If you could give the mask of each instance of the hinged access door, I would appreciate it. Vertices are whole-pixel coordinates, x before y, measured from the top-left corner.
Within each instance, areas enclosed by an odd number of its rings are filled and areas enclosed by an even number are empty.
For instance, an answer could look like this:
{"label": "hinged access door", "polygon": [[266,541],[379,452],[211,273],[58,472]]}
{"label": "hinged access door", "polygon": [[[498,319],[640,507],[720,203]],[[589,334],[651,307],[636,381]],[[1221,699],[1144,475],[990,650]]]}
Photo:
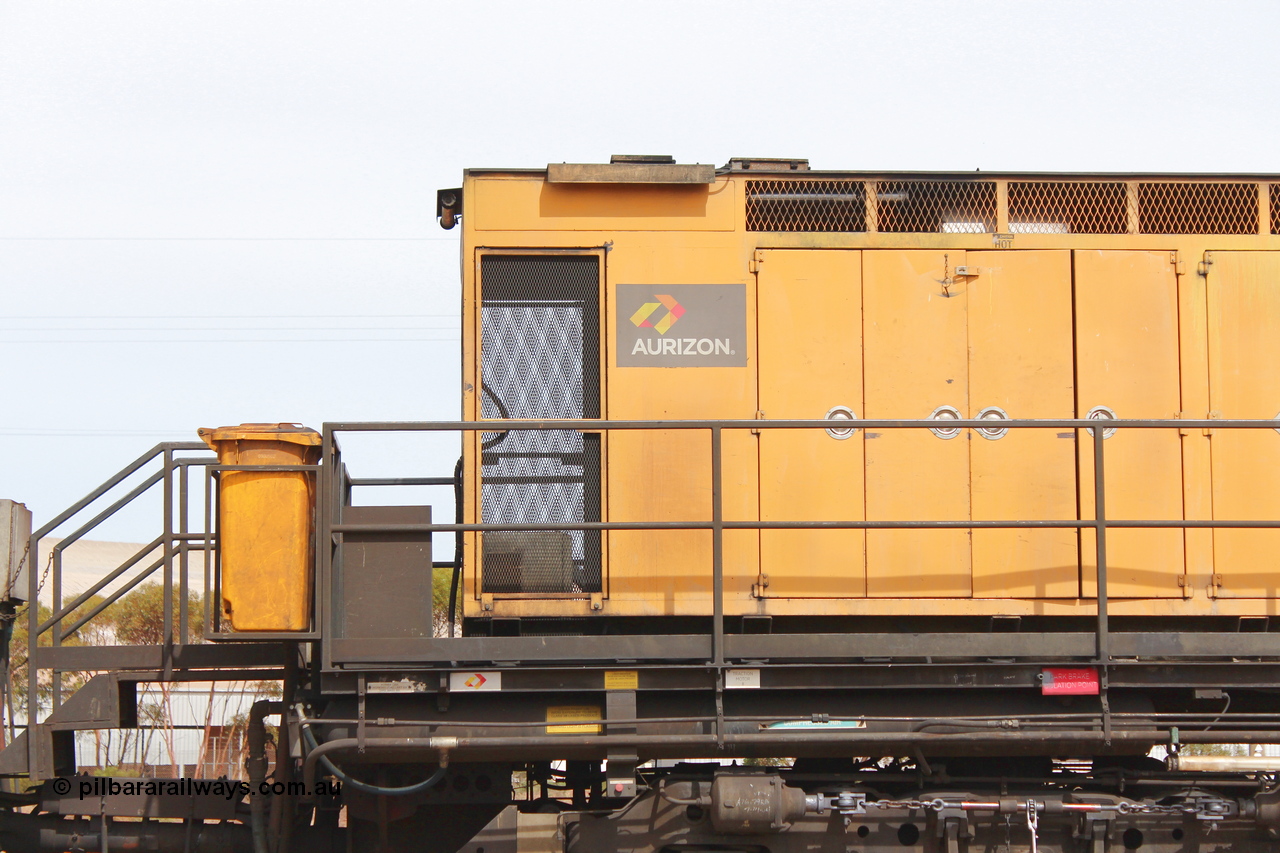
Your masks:
{"label": "hinged access door", "polygon": [[[926,418],[947,408],[966,418],[969,413],[969,381],[967,361],[968,280],[953,273],[966,263],[964,251],[913,251],[867,251],[863,253],[863,309],[865,417],[883,419]],[[877,521],[970,520],[969,432],[947,429],[940,420],[940,434],[919,430],[877,430],[865,435],[867,519]],[[970,536],[965,529],[905,530],[870,529],[867,533],[867,591],[872,597],[969,597],[972,579]]]}
{"label": "hinged access door", "polygon": [[[758,252],[759,404],[764,419],[815,419],[850,415],[862,417],[861,251],[768,250]],[[863,437],[860,431],[831,430],[760,430],[760,521],[859,521],[864,519],[863,470]],[[769,597],[818,598],[863,597],[866,593],[864,554],[865,536],[862,530],[761,530],[761,578],[758,591]]]}
{"label": "hinged access door", "polygon": [[[1074,414],[1070,256],[1064,251],[980,252],[922,250],[863,252],[866,418],[937,418],[936,430],[887,430],[866,435],[866,510],[869,521],[1070,520],[1076,519],[1076,479],[1073,436],[1045,430],[1001,430],[998,419],[1071,418]],[[867,533],[868,595],[882,597],[931,597],[1042,598],[1075,597],[1079,592],[1077,535],[1073,529],[936,529],[932,530],[872,530]],[[992,427],[983,431],[946,427],[955,418],[992,418]]]}
{"label": "hinged access door", "polygon": [[[601,417],[600,340],[601,260],[597,254],[485,254],[480,255],[480,390],[482,418],[521,419],[579,419]],[[512,430],[481,434],[481,520],[489,524],[537,524],[594,522],[601,519],[601,436],[577,431]],[[490,532],[481,537],[482,566],[478,593],[498,596],[535,596],[579,595],[603,592],[603,557],[599,530]]]}
{"label": "hinged access door", "polygon": [[[1127,419],[1174,419],[1181,408],[1178,274],[1169,252],[1075,251],[1075,281],[1077,405],[1078,417],[1111,417]],[[1181,440],[1176,430],[1123,430],[1115,430],[1104,442],[1106,516],[1112,519],[1183,519],[1183,472]],[[1107,531],[1107,588],[1110,597],[1182,597],[1184,588],[1180,583],[1185,572],[1184,533],[1178,528],[1135,529],[1112,528]],[[1078,450],[1082,518],[1094,516],[1094,450],[1092,436],[1082,432]],[[1096,596],[1096,536],[1087,528],[1081,532],[1082,586],[1086,597]]]}
{"label": "hinged access door", "polygon": [[[1207,270],[1210,371],[1210,408],[1222,419],[1273,419],[1280,413],[1280,337],[1274,331],[1280,327],[1280,252],[1213,252]],[[1280,516],[1280,434],[1270,429],[1217,429],[1211,435],[1213,515],[1216,520],[1277,520]],[[1214,591],[1218,597],[1280,597],[1280,529],[1218,529],[1214,531]]]}

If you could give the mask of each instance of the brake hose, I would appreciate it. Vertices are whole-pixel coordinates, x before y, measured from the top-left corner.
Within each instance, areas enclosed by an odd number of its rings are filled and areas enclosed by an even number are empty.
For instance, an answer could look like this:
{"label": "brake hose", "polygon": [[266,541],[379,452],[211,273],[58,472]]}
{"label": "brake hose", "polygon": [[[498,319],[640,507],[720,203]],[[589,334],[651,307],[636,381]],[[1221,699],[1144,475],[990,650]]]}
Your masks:
{"label": "brake hose", "polygon": [[[409,786],[395,787],[375,786],[356,779],[341,770],[326,756],[320,756],[319,761],[326,770],[343,784],[361,792],[377,796],[387,796],[391,797],[408,796],[424,791],[434,786],[444,777],[448,767],[447,754],[442,752],[438,768],[427,779]],[[309,749],[317,749],[318,745],[300,706],[298,712],[302,735]]]}

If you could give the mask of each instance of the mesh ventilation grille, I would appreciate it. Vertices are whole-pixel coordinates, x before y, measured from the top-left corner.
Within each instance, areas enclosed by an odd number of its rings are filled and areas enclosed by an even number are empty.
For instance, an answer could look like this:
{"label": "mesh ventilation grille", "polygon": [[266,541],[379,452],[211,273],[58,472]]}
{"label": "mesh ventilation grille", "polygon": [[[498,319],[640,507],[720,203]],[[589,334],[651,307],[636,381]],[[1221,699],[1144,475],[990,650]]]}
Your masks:
{"label": "mesh ventilation grille", "polygon": [[1139,232],[1150,234],[1257,234],[1258,218],[1258,189],[1256,184],[1248,183],[1143,183],[1138,186]]}
{"label": "mesh ventilation grille", "polygon": [[1127,231],[1127,196],[1125,183],[1119,182],[1009,182],[1008,187],[1008,206],[1009,232],[1016,233],[1119,234]]}
{"label": "mesh ventilation grille", "polygon": [[952,233],[981,233],[994,231],[996,220],[996,184],[988,181],[886,181],[877,183],[876,198],[878,230],[884,232]]}
{"label": "mesh ventilation grille", "polygon": [[[1120,181],[1012,181],[1008,182],[1008,230],[1014,233],[1101,234],[1145,233],[1150,234],[1257,234],[1259,219],[1259,189],[1256,183],[1191,181],[1128,183]],[[746,227],[752,232],[863,232],[869,230],[868,206],[874,209],[874,230],[893,233],[994,233],[997,219],[997,198],[995,181],[847,180],[748,180],[746,186]],[[1271,233],[1280,235],[1280,184],[1271,185],[1270,204]],[[874,204],[868,205],[868,192],[875,192]]]}
{"label": "mesh ventilation grille", "polygon": [[752,180],[747,182],[746,218],[748,231],[763,232],[859,232],[865,230],[865,184],[861,181],[828,181]]}

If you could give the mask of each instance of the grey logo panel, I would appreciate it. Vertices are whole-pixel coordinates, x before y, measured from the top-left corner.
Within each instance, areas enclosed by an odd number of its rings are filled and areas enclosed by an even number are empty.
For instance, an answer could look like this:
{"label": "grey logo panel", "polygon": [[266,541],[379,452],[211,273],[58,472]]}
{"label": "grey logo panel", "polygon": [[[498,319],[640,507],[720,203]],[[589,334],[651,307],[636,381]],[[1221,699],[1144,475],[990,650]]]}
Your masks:
{"label": "grey logo panel", "polygon": [[617,340],[616,361],[617,367],[744,367],[747,363],[746,310],[746,284],[654,285],[619,284],[615,290]]}

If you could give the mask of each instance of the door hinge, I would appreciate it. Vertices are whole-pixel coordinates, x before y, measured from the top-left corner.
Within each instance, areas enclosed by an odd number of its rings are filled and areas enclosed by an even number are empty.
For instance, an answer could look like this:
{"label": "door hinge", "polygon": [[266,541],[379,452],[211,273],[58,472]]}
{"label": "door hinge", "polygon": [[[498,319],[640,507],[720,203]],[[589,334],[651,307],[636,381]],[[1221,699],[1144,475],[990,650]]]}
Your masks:
{"label": "door hinge", "polygon": [[[765,414],[762,410],[757,410],[754,415],[754,419],[759,420],[767,419]],[[761,433],[761,429],[754,428],[750,430],[751,435],[759,436]]]}
{"label": "door hinge", "polygon": [[1171,250],[1169,257],[1169,262],[1173,267],[1176,275],[1185,275],[1185,264],[1181,261],[1178,250]]}
{"label": "door hinge", "polygon": [[1206,278],[1209,272],[1209,268],[1213,263],[1211,252],[1205,252],[1202,260],[1198,263],[1197,270],[1197,274]]}
{"label": "door hinge", "polygon": [[769,585],[769,575],[761,573],[758,577],[757,581],[752,588],[752,596],[755,598],[764,598],[766,595],[766,590]]}
{"label": "door hinge", "polygon": [[761,250],[754,250],[749,263],[749,272],[754,273],[758,273],[762,264],[764,263],[764,252]]}
{"label": "door hinge", "polygon": [[1177,586],[1181,588],[1184,599],[1189,599],[1193,597],[1193,586],[1186,575],[1177,577]]}
{"label": "door hinge", "polygon": [[[1175,419],[1183,420],[1190,419],[1190,413],[1185,411],[1180,411],[1175,414]],[[1191,434],[1191,430],[1187,428],[1179,428],[1178,432],[1179,436],[1186,436]]]}
{"label": "door hinge", "polygon": [[1217,598],[1221,588],[1223,579],[1221,573],[1216,573],[1211,575],[1211,579],[1207,589],[1210,598]]}
{"label": "door hinge", "polygon": [[[1207,420],[1222,419],[1222,412],[1214,410],[1207,413]],[[1215,431],[1211,428],[1205,428],[1202,433],[1206,436],[1212,436]]]}

